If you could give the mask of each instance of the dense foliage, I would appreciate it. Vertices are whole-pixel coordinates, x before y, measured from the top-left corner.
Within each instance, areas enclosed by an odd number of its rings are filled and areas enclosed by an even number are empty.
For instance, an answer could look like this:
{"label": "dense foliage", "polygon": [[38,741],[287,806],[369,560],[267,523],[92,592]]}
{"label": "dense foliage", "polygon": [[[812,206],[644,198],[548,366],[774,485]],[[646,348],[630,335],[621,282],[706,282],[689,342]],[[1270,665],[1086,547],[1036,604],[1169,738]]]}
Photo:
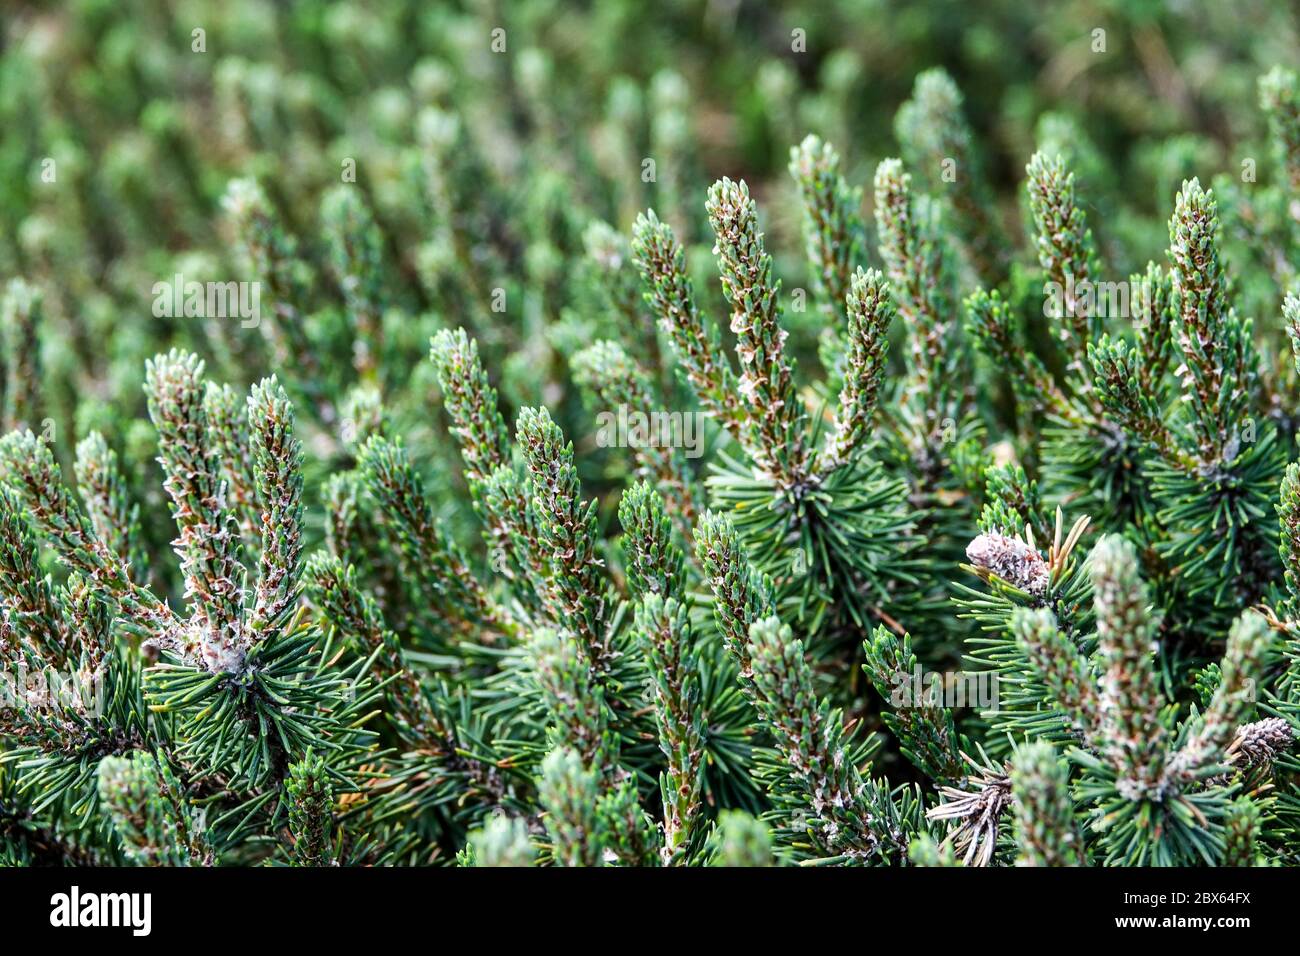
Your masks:
{"label": "dense foliage", "polygon": [[9,864],[264,865],[1274,865],[1300,858],[1300,287],[1300,101],[1294,16],[1270,3],[1067,4],[1047,15],[1013,4],[784,4],[490,3],[76,0],[15,5],[0,45],[0,331],[3,343],[0,473],[0,862]]}

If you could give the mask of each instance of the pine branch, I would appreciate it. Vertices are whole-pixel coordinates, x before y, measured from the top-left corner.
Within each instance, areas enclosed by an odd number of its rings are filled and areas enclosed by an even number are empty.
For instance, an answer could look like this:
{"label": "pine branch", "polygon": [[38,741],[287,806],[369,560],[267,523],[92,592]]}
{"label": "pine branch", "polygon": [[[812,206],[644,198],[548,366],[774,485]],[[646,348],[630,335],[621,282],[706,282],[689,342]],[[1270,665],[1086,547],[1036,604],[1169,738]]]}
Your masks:
{"label": "pine branch", "polygon": [[496,815],[487,820],[486,825],[469,833],[469,845],[472,849],[474,867],[530,867],[535,865],[536,852],[531,842],[526,821],[521,818]]}
{"label": "pine branch", "polygon": [[1166,422],[1164,412],[1157,397],[1143,380],[1148,358],[1137,348],[1132,348],[1122,340],[1114,340],[1103,334],[1096,344],[1089,344],[1087,353],[1099,402],[1124,430],[1148,446],[1173,466],[1189,471],[1195,469],[1195,461],[1183,450]]}
{"label": "pine branch", "polygon": [[1276,66],[1259,80],[1259,103],[1267,115],[1271,136],[1283,162],[1291,195],[1290,211],[1293,219],[1300,223],[1300,209],[1296,208],[1300,200],[1300,84],[1294,71],[1281,66]]}
{"label": "pine branch", "polygon": [[798,188],[803,209],[803,227],[807,257],[814,270],[820,309],[834,329],[841,326],[847,316],[844,308],[854,270],[861,257],[864,228],[860,213],[862,189],[850,187],[841,175],[839,156],[832,145],[810,134],[799,146],[790,150],[789,171]]}
{"label": "pine branch", "polygon": [[710,187],[707,209],[714,232],[723,293],[732,309],[730,328],[738,336],[736,349],[741,369],[738,387],[748,418],[746,447],[758,468],[784,487],[800,487],[806,478],[807,452],[804,446],[805,412],[794,388],[792,363],[785,354],[786,331],[780,327],[779,282],[772,280],[772,258],[767,252],[757,222],[757,209],[746,184],[725,178]]}
{"label": "pine branch", "polygon": [[1067,768],[1049,744],[1039,742],[1022,746],[1012,755],[1011,776],[1016,840],[1019,851],[1017,865],[1040,867],[1078,866],[1084,863],[1081,853],[1081,840],[1074,821],[1074,810]]}
{"label": "pine branch", "polygon": [[653,594],[669,597],[680,597],[686,593],[685,556],[673,538],[673,531],[661,497],[647,482],[641,481],[629,488],[623,495],[619,505],[619,521],[624,530],[623,549],[626,556],[626,573],[629,591],[637,600]]}
{"label": "pine branch", "polygon": [[0,339],[5,349],[3,409],[2,419],[4,432],[40,427],[41,403],[41,369],[40,360],[43,317],[43,295],[38,289],[21,279],[13,279],[7,285],[0,303]]}
{"label": "pine branch", "polygon": [[659,220],[652,210],[638,217],[633,231],[632,254],[647,291],[644,296],[673,342],[684,373],[702,406],[739,441],[743,437],[747,424],[747,414],[741,403],[733,370],[722,353],[718,328],[700,314],[686,269],[685,253],[669,226]]}
{"label": "pine branch", "polygon": [[830,437],[820,466],[823,474],[846,464],[864,442],[880,396],[888,357],[888,333],[894,318],[894,309],[889,286],[877,270],[859,271],[853,276],[846,298],[847,320],[847,351],[834,432]]}
{"label": "pine branch", "polygon": [[[683,530],[687,532],[693,525],[699,506],[699,493],[682,451],[687,439],[680,426],[666,430],[654,422],[669,418],[659,411],[659,405],[645,372],[616,342],[602,341],[578,353],[571,361],[575,383],[593,393],[602,406],[603,417],[638,416],[636,421],[645,423],[644,427],[632,426],[627,437],[637,464],[638,477],[652,478],[669,503]],[[678,412],[675,417],[683,419],[692,412]]]}
{"label": "pine branch", "polygon": [[1099,725],[1102,706],[1095,679],[1086,662],[1074,645],[1057,627],[1055,618],[1049,611],[1018,608],[1011,616],[1011,627],[1021,647],[1040,677],[1047,686],[1057,707],[1072,728],[1093,745],[1100,744],[1096,729]]}
{"label": "pine branch", "polygon": [[1227,749],[1233,741],[1239,727],[1255,700],[1257,682],[1262,674],[1264,658],[1271,640],[1267,620],[1256,612],[1246,611],[1232,624],[1221,668],[1222,678],[1208,706],[1185,742],[1170,762],[1169,772],[1172,777],[1187,782],[1202,778],[1224,764]]}
{"label": "pine branch", "polygon": [[248,402],[248,415],[258,494],[261,505],[261,545],[254,602],[248,622],[249,642],[255,645],[282,627],[297,598],[301,568],[303,504],[302,448],[294,433],[293,409],[284,391],[273,376],[254,387]]}
{"label": "pine branch", "polygon": [[432,707],[415,674],[407,665],[399,638],[387,626],[377,605],[358,585],[354,568],[343,565],[336,557],[316,554],[307,562],[304,575],[307,594],[322,615],[354,648],[367,657],[373,657],[375,676],[385,682],[385,695],[389,715],[403,739],[426,744],[432,742],[441,746],[449,754],[455,750],[451,731]]}
{"label": "pine branch", "polygon": [[273,346],[278,367],[297,369],[295,377],[320,422],[333,422],[337,416],[332,403],[322,390],[322,370],[316,347],[307,332],[308,298],[314,279],[311,268],[299,252],[297,240],[286,231],[262,187],[254,179],[235,179],[228,184],[222,205],[236,236],[236,248],[247,272],[265,291],[272,314],[259,324]]}
{"label": "pine branch", "polygon": [[537,537],[536,518],[531,511],[526,491],[514,471],[507,427],[498,407],[498,397],[480,360],[477,344],[463,329],[441,331],[432,339],[431,358],[452,424],[451,431],[460,445],[472,501],[484,524],[487,541],[493,555],[494,570],[507,576],[514,583],[526,586],[515,588],[527,602],[542,590],[546,572]]}
{"label": "pine branch", "polygon": [[1207,467],[1231,463],[1241,447],[1239,429],[1254,383],[1254,353],[1250,342],[1251,322],[1239,320],[1229,305],[1227,281],[1220,258],[1217,207],[1212,194],[1202,190],[1196,178],[1183,184],[1170,225],[1170,243],[1174,296],[1179,315],[1178,340],[1183,356],[1181,377],[1192,415],[1191,427],[1196,441],[1199,460]]}
{"label": "pine branch", "polygon": [[213,672],[238,670],[247,646],[242,613],[244,572],[239,562],[240,543],[236,522],[226,503],[226,486],[217,456],[208,443],[208,423],[203,404],[203,363],[194,355],[174,351],[151,360],[146,367],[146,389],[151,417],[159,433],[160,461],[166,476],[164,485],[172,501],[172,514],[180,533],[173,545],[184,573],[186,597],[192,602],[193,624],[180,649]]}
{"label": "pine branch", "polygon": [[749,650],[749,635],[751,627],[758,621],[775,613],[775,601],[770,582],[750,566],[731,523],[725,516],[707,512],[702,516],[695,538],[696,555],[715,598],[714,615],[728,652],[737,665],[742,686],[751,693],[753,676]]}
{"label": "pine branch", "polygon": [[133,582],[125,561],[95,534],[91,522],[63,484],[61,471],[48,446],[29,432],[11,432],[0,440],[0,457],[9,484],[32,519],[33,525],[54,547],[64,565],[79,572],[116,602],[124,615],[123,623],[139,635],[165,646],[180,646],[188,640],[181,623],[173,611],[150,591]]}
{"label": "pine branch", "polygon": [[909,165],[925,172],[935,192],[943,192],[952,210],[953,227],[961,238],[973,268],[982,282],[994,286],[1005,277],[1007,262],[1006,239],[980,169],[973,145],[973,134],[964,115],[961,93],[949,75],[940,67],[918,74],[911,99],[901,106],[895,118],[895,133],[905,152]]}
{"label": "pine branch", "polygon": [[1222,866],[1227,867],[1259,866],[1262,858],[1261,845],[1263,824],[1262,813],[1257,802],[1245,795],[1234,799],[1225,822],[1225,841]]}
{"label": "pine branch", "polygon": [[551,855],[558,866],[600,866],[604,864],[604,850],[597,814],[599,786],[597,771],[584,766],[580,756],[572,749],[560,748],[550,752],[542,763],[539,784],[539,801],[546,814],[544,820],[552,844]]}
{"label": "pine branch", "polygon": [[1130,287],[1142,290],[1139,315],[1135,321],[1138,353],[1141,357],[1138,372],[1140,386],[1144,394],[1161,395],[1165,392],[1164,381],[1175,347],[1175,315],[1171,274],[1154,263],[1148,263],[1144,275],[1130,277]]}
{"label": "pine branch", "polygon": [[335,279],[341,288],[355,335],[353,342],[353,365],[362,382],[376,382],[378,365],[382,358],[383,313],[386,306],[385,297],[383,241],[373,215],[355,185],[342,184],[327,192],[321,201],[321,224]]}
{"label": "pine branch", "polygon": [[659,732],[659,744],[667,763],[667,770],[660,783],[664,810],[664,842],[662,858],[665,865],[683,863],[695,833],[702,823],[702,801],[701,796],[704,750],[704,721],[692,635],[686,607],[675,599],[651,593],[638,606],[634,625],[639,643],[653,677],[655,714]]}
{"label": "pine branch", "polygon": [[[1069,367],[1079,373],[1084,372],[1079,360],[1101,332],[1101,323],[1091,299],[1091,289],[1097,278],[1097,254],[1085,215],[1076,200],[1073,173],[1068,173],[1061,157],[1049,158],[1040,152],[1035,154],[1026,168],[1029,205],[1037,232],[1035,239],[1040,263],[1049,281],[1060,290],[1063,314],[1055,317],[1061,322],[1057,330],[1070,362]],[[1079,376],[1085,392],[1090,384],[1086,376]]]}
{"label": "pine branch", "polygon": [[106,757],[99,766],[99,786],[101,798],[121,842],[123,851],[133,864],[146,866],[212,866],[216,860],[203,828],[192,812],[175,776],[162,760],[147,752],[139,751],[128,757]]}
{"label": "pine branch", "polygon": [[331,866],[334,862],[334,851],[332,834],[334,797],[324,761],[309,750],[303,759],[290,765],[286,788],[289,805],[288,824],[292,839],[291,858],[294,866],[311,867]]}
{"label": "pine branch", "polygon": [[207,382],[204,397],[204,412],[208,422],[210,440],[220,462],[230,501],[239,519],[246,549],[261,544],[261,511],[257,495],[257,480],[254,470],[254,456],[249,453],[251,448],[248,424],[247,401],[233,386]]}
{"label": "pine branch", "polygon": [[4,632],[0,644],[5,664],[16,658],[21,661],[18,651],[24,651],[36,661],[44,661],[56,667],[66,664],[65,632],[62,625],[63,609],[58,602],[49,578],[39,568],[36,536],[32,531],[15,496],[7,490],[0,490],[0,610],[3,614]]}
{"label": "pine branch", "polygon": [[768,867],[776,865],[770,833],[764,825],[749,814],[739,811],[724,811],[719,816],[718,823],[710,838],[710,865],[717,867]]}
{"label": "pine branch", "polygon": [[507,426],[499,410],[497,391],[491,384],[480,359],[477,343],[462,329],[440,331],[431,341],[431,357],[447,412],[452,422],[451,431],[460,444],[467,483],[481,483],[498,468],[509,463],[511,456]]}
{"label": "pine branch", "polygon": [[[1002,530],[1028,528],[1032,530],[1036,541],[1049,539],[1051,525],[1043,508],[1037,482],[1030,479],[1021,465],[1013,464],[988,466],[985,470],[984,502],[979,519],[979,526],[984,535],[1001,534]],[[993,551],[986,554],[986,569],[993,571],[992,563]]]}
{"label": "pine branch", "polygon": [[437,519],[420,480],[401,443],[374,435],[360,451],[358,465],[369,493],[379,505],[397,536],[409,565],[419,576],[420,583],[440,601],[439,609],[450,614],[453,633],[472,632],[477,640],[489,643],[515,634],[515,626],[495,605],[472,573],[460,549],[448,536]]}
{"label": "pine branch", "polygon": [[803,645],[776,617],[765,617],[750,627],[749,655],[752,661],[756,706],[786,764],[791,784],[801,791],[809,814],[806,823],[809,835],[827,855],[865,863],[896,842],[881,804],[889,799],[849,761],[841,715],[815,696]]}
{"label": "pine branch", "polygon": [[1039,413],[1050,413],[1067,421],[1076,422],[1079,416],[1037,357],[1026,347],[1023,331],[1013,313],[995,289],[992,293],[977,289],[964,302],[967,328],[981,350],[1000,367],[1005,369],[1018,399],[1023,406]]}
{"label": "pine branch", "polygon": [[583,648],[571,634],[559,630],[541,629],[534,634],[528,646],[532,675],[545,703],[553,746],[573,751],[585,766],[600,769],[611,768],[619,750],[609,730],[611,717],[602,685],[595,679]]}
{"label": "pine branch", "polygon": [[1293,606],[1300,610],[1300,463],[1293,463],[1287,466],[1280,488],[1278,504],[1276,508],[1279,515],[1280,530],[1279,551],[1284,569],[1284,581]]}
{"label": "pine branch", "polygon": [[1159,716],[1164,703],[1152,657],[1159,623],[1149,612],[1149,595],[1139,575],[1136,549],[1127,540],[1114,535],[1103,537],[1092,551],[1091,570],[1099,645],[1097,654],[1101,671],[1099,738],[1111,763],[1118,769],[1121,789],[1144,796],[1159,789],[1166,755],[1165,731]]}
{"label": "pine branch", "polygon": [[965,766],[961,758],[963,743],[956,730],[951,709],[943,706],[943,700],[932,706],[923,696],[919,700],[913,681],[914,672],[919,673],[920,665],[908,635],[898,636],[882,625],[878,626],[872,638],[863,642],[865,661],[863,667],[876,690],[891,706],[883,715],[885,723],[898,739],[903,753],[911,763],[937,783],[955,785],[964,774]]}
{"label": "pine branch", "polygon": [[388,628],[376,603],[358,585],[354,568],[346,567],[336,558],[318,553],[308,561],[304,573],[307,594],[322,616],[361,653],[373,662],[373,674],[382,685],[388,716],[399,736],[424,756],[432,756],[442,770],[460,775],[466,783],[493,803],[500,803],[506,792],[504,781],[492,766],[463,754],[456,726],[440,712],[407,659],[398,636]]}
{"label": "pine branch", "polygon": [[660,848],[653,822],[641,807],[635,778],[629,775],[607,788],[597,804],[597,820],[602,835],[600,841],[610,862],[626,866],[653,866],[660,858]]}
{"label": "pine branch", "polygon": [[581,643],[590,665],[603,673],[610,667],[613,653],[605,625],[606,603],[602,561],[596,556],[596,502],[582,502],[571,442],[566,442],[560,428],[552,422],[546,409],[522,409],[516,430],[531,480],[532,506],[538,517],[538,540],[548,564],[546,603],[552,622],[572,630]]}
{"label": "pine branch", "polygon": [[954,363],[952,305],[950,298],[950,282],[942,240],[934,234],[933,223],[928,221],[928,209],[919,209],[911,188],[911,177],[896,158],[881,161],[875,173],[875,203],[880,252],[885,262],[898,309],[909,333],[910,351],[909,373],[913,389],[924,397],[925,407],[935,413],[945,407],[951,386],[950,373]]}

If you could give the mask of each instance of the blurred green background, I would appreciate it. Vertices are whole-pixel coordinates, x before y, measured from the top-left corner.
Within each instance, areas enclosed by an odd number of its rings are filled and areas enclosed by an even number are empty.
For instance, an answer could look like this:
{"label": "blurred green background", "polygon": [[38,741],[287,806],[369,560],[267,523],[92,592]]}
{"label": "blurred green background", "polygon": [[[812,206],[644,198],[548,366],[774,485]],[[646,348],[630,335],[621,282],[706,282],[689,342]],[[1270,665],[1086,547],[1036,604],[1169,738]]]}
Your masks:
{"label": "blurred green background", "polygon": [[[628,280],[625,237],[637,212],[654,205],[689,242],[696,286],[716,316],[723,313],[706,234],[703,190],[718,176],[744,177],[755,192],[785,288],[809,287],[788,150],[813,131],[837,146],[850,184],[868,186],[877,161],[900,152],[893,121],[920,71],[942,66],[963,92],[974,145],[1021,262],[1033,263],[1021,226],[1023,166],[1037,146],[1065,154],[1114,279],[1163,259],[1173,195],[1183,177],[1239,179],[1243,161],[1257,162],[1261,181],[1276,175],[1255,84],[1270,67],[1300,59],[1295,6],[1276,2],[828,2],[524,2],[84,0],[50,4],[6,1],[0,43],[0,278],[25,277],[45,294],[38,335],[42,422],[66,462],[76,438],[98,427],[135,470],[135,494],[156,517],[155,548],[164,550],[168,536],[141,387],[145,359],[172,344],[192,348],[208,359],[210,376],[242,386],[273,370],[302,398],[314,389],[334,407],[302,423],[311,445],[311,483],[349,463],[352,441],[379,400],[436,484],[454,489],[459,474],[424,357],[433,330],[465,324],[479,339],[508,409],[544,401],[581,446],[593,429],[573,386],[566,357],[598,337],[623,338],[644,349],[636,276]],[[177,273],[202,281],[248,278],[250,239],[222,206],[232,178],[260,182],[305,280],[298,320],[318,366],[285,365],[264,333],[229,322],[153,316],[151,288]],[[351,166],[379,231],[371,281],[384,318],[377,374],[358,376],[348,308],[347,230],[330,219],[322,199]],[[1269,316],[1281,298],[1276,270],[1252,263],[1249,237],[1229,249],[1245,312]],[[803,374],[817,378],[815,313],[787,316]],[[595,493],[617,486],[621,462],[596,451],[582,465]],[[8,336],[6,375],[20,373],[22,344]],[[501,288],[505,310],[496,316],[482,292]],[[469,533],[468,509],[448,506]]]}

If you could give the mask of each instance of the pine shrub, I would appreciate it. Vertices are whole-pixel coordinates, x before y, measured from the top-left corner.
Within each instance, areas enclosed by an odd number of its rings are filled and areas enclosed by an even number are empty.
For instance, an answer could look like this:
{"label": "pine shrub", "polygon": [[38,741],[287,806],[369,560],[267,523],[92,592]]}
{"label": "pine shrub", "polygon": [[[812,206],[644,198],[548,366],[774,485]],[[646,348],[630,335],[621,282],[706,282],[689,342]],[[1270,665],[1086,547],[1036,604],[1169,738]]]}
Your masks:
{"label": "pine shrub", "polygon": [[[312,2],[268,26],[272,4],[248,1],[209,11],[143,2],[46,12],[22,3],[0,51],[0,162],[0,339],[0,863],[167,866],[1279,865],[1300,857],[1300,286],[1300,80],[1291,68],[1249,64],[1199,94],[1257,139],[1258,181],[1214,154],[1219,140],[1152,115],[1135,120],[1144,148],[1112,161],[1100,145],[1129,133],[1115,115],[1094,146],[1077,101],[1014,63],[991,88],[992,52],[949,72],[900,39],[912,86],[869,93],[869,37],[820,53],[815,81],[763,47],[771,13],[743,9],[730,39],[611,1],[608,24],[557,22],[541,2],[514,10]],[[1157,19],[1189,58],[1202,33],[1166,10]],[[736,127],[721,129],[696,90],[725,95]],[[1018,4],[994,4],[987,16],[1006,30],[1024,26]],[[1098,69],[1101,97],[1120,97],[1132,76]],[[829,11],[816,18],[820,45],[848,26]]]}

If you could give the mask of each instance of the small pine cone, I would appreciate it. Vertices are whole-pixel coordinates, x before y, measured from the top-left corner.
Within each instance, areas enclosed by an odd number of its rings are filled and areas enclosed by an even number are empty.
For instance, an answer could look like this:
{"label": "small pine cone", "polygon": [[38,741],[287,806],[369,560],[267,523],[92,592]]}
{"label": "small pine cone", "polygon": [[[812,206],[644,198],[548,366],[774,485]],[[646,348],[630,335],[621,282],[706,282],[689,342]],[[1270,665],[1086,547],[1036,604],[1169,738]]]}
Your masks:
{"label": "small pine cone", "polygon": [[1272,762],[1278,755],[1289,750],[1295,742],[1295,734],[1289,722],[1282,718],[1268,718],[1243,725],[1239,729],[1228,751],[1241,766],[1249,768]]}
{"label": "small pine cone", "polygon": [[966,557],[976,567],[990,572],[1028,593],[1039,595],[1046,590],[1050,575],[1048,565],[1038,551],[1017,538],[1005,536],[995,530],[975,538],[966,549]]}

